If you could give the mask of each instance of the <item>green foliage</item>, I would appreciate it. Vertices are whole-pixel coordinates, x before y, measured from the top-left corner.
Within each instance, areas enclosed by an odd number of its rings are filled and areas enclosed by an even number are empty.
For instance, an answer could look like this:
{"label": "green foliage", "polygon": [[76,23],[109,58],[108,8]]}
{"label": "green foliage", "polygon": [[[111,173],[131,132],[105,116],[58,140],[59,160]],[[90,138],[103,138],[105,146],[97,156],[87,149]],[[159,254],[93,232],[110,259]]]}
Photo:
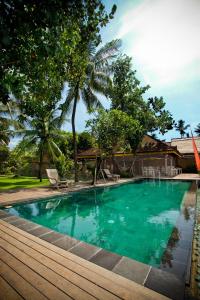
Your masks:
{"label": "green foliage", "polygon": [[57,137],[54,138],[54,141],[57,145],[63,154],[67,157],[72,158],[73,156],[73,137],[71,132],[66,132],[62,130],[58,130],[58,134]]}
{"label": "green foliage", "polygon": [[200,137],[200,122],[195,129],[196,130],[194,130],[196,134]]}
{"label": "green foliage", "polygon": [[58,156],[62,154],[62,153],[58,146],[55,142],[55,138],[60,137],[59,133],[59,117],[56,110],[52,110],[50,111],[46,111],[45,114],[41,113],[41,116],[38,115],[35,119],[30,118],[26,118],[24,121],[28,129],[24,129],[16,131],[15,133],[23,137],[23,145],[24,149],[31,148],[36,145],[39,156],[39,178],[42,179],[42,164],[44,155],[48,155],[49,159],[55,160]]}
{"label": "green foliage", "polygon": [[84,131],[78,134],[78,140],[77,147],[79,152],[92,148],[95,146],[95,141],[94,137],[88,132]]}
{"label": "green foliage", "polygon": [[[141,87],[140,82],[135,76],[136,72],[132,70],[131,62],[131,58],[125,55],[121,55],[112,65],[113,73],[113,86],[109,89],[108,94],[112,102],[111,106],[115,109],[119,109],[131,116],[140,123],[140,125],[143,130],[143,136],[145,133],[152,132],[158,130],[163,134],[168,130],[172,129],[173,119],[171,115],[165,108],[165,103],[162,97],[158,98],[159,97],[150,98],[146,101],[143,97],[146,91],[150,88],[149,86]],[[141,139],[138,137],[138,141]]]}
{"label": "green foliage", "polygon": [[21,125],[17,118],[18,108],[16,103],[14,102],[8,102],[8,103],[4,105],[5,104],[0,103],[0,143],[7,144],[8,146],[11,137],[13,137],[13,135],[11,133],[10,129],[13,128],[17,129],[22,128],[22,123]]}
{"label": "green foliage", "polygon": [[55,164],[58,171],[58,173],[61,178],[65,178],[65,177],[70,175],[73,165],[73,161],[67,158],[66,157],[64,154],[62,154],[56,159]]}
{"label": "green foliage", "polygon": [[127,147],[129,137],[133,137],[137,135],[137,134],[141,129],[139,124],[137,120],[135,120],[130,116],[123,111],[114,109],[109,111],[100,110],[96,118],[92,119],[87,122],[87,126],[95,137],[100,148],[103,152],[112,154],[116,150],[120,148],[125,149],[123,148]]}
{"label": "green foliage", "polygon": [[21,140],[16,146],[13,150],[11,150],[8,164],[10,173],[17,175],[29,175],[30,173],[30,161],[34,159],[37,159],[37,154],[36,156],[37,150],[37,145],[35,144],[31,144],[27,145],[27,141],[25,140]]}
{"label": "green foliage", "polygon": [[175,124],[176,132],[177,130],[180,134],[182,139],[184,136],[185,134],[186,136],[186,130],[191,126],[189,125],[185,125],[185,121],[181,119],[177,121],[179,122]]}
{"label": "green foliage", "polygon": [[[86,45],[85,52],[86,55],[84,60],[84,52],[80,54],[80,57],[85,64],[77,73],[77,79],[72,82],[69,82],[69,87],[68,94],[64,103],[60,107],[62,111],[61,118],[61,122],[66,115],[66,114],[72,111],[72,117],[71,117],[73,137],[73,151],[74,157],[75,179],[76,183],[78,180],[77,147],[77,141],[75,121],[77,103],[81,98],[86,106],[89,112],[102,106],[96,94],[97,93],[105,95],[111,84],[111,82],[108,72],[109,74],[110,69],[109,62],[114,56],[118,49],[120,45],[120,41],[116,40],[106,44],[106,45],[96,52],[95,51],[95,44],[93,40],[92,40]],[[79,65],[76,66],[80,67]]]}
{"label": "green foliage", "polygon": [[[113,6],[111,13],[107,14],[104,6],[100,0],[74,0],[70,1],[60,0],[44,0],[39,2],[36,0],[31,1],[27,0],[16,1],[10,0],[1,0],[0,4],[1,14],[0,18],[1,48],[0,58],[2,67],[0,71],[0,101],[6,103],[9,98],[9,93],[11,92],[20,99],[24,98],[22,103],[27,102],[24,109],[33,115],[30,103],[35,100],[35,105],[37,104],[36,95],[41,99],[47,98],[49,102],[48,105],[53,109],[51,101],[56,101],[60,93],[64,80],[75,80],[80,71],[85,65],[85,45],[92,41],[97,45],[100,41],[100,28],[106,25],[113,16],[117,6]],[[27,96],[27,92],[33,95],[31,101]]]}
{"label": "green foliage", "polygon": [[10,152],[8,146],[4,144],[0,144],[0,174],[6,174],[8,170],[8,165],[9,167],[8,163],[10,155]]}

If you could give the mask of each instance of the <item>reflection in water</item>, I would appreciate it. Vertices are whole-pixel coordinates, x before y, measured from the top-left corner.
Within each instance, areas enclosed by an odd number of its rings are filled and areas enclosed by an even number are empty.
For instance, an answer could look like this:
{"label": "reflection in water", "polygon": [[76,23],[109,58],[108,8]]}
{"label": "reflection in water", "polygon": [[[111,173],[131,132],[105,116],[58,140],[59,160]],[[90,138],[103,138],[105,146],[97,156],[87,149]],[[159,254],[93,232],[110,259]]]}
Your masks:
{"label": "reflection in water", "polygon": [[188,207],[184,207],[184,211],[183,211],[185,219],[185,220],[189,220],[190,219],[190,215],[189,208]]}
{"label": "reflection in water", "polygon": [[172,232],[171,236],[168,242],[166,250],[165,250],[161,259],[161,262],[164,267],[168,265],[171,269],[172,267],[173,253],[173,249],[177,247],[176,246],[180,238],[180,234],[178,228],[176,227],[175,226]]}

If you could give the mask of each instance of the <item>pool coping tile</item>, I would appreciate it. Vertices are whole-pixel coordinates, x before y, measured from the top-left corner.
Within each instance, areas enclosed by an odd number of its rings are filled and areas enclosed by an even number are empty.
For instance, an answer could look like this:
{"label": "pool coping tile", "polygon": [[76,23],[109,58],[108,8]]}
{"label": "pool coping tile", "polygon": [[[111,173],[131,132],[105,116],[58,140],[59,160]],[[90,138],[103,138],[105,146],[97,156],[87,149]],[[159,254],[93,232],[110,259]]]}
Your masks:
{"label": "pool coping tile", "polygon": [[68,250],[70,252],[74,254],[87,260],[89,260],[97,254],[102,248],[92,245],[91,244],[80,241],[80,243],[78,243],[74,246]]}
{"label": "pool coping tile", "polygon": [[129,258],[123,256],[119,262],[115,266],[112,270],[113,272],[118,274],[126,278],[136,282],[143,285],[148,274],[150,272],[151,266],[148,265]]}
{"label": "pool coping tile", "polygon": [[107,251],[107,250],[102,249],[93,256],[89,259],[89,261],[94,263],[109,270],[112,270],[122,257],[123,256],[118,255],[118,254]]}
{"label": "pool coping tile", "polygon": [[43,238],[42,237],[42,236],[47,234],[51,232],[52,232],[52,230],[42,226],[37,226],[39,227],[30,230],[29,233],[35,236]]}
{"label": "pool coping tile", "polygon": [[185,285],[183,281],[178,278],[175,275],[165,271],[158,269],[152,267],[150,271],[144,284],[144,286],[157,292],[170,298],[174,300],[179,300],[183,299],[184,295],[184,289]]}
{"label": "pool coping tile", "polygon": [[73,247],[81,241],[79,241],[69,236],[65,235],[63,235],[63,237],[51,243],[54,244],[56,246],[61,248],[67,251]]}
{"label": "pool coping tile", "polygon": [[23,231],[29,232],[33,229],[35,229],[39,227],[40,225],[37,224],[32,222],[27,221],[26,223],[18,225],[12,224],[22,230],[25,230]]}
{"label": "pool coping tile", "polygon": [[41,236],[42,239],[50,243],[56,242],[57,241],[64,237],[64,235],[60,233],[53,231],[51,231]]}

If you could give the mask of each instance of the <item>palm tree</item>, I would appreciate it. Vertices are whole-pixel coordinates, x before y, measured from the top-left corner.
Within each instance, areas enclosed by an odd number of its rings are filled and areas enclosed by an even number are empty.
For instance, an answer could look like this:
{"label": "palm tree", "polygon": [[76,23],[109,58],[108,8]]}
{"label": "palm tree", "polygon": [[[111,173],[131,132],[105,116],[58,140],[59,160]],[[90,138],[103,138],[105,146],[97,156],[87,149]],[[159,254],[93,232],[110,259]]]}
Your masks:
{"label": "palm tree", "polygon": [[197,132],[197,134],[200,138],[200,122],[195,129],[196,130],[194,130],[196,134]]}
{"label": "palm tree", "polygon": [[48,113],[47,113],[39,118],[31,119],[26,119],[25,123],[28,129],[24,129],[17,131],[17,135],[23,135],[23,144],[24,148],[29,148],[33,146],[37,145],[38,150],[39,154],[39,172],[38,176],[41,182],[42,180],[42,166],[43,162],[44,154],[47,154],[54,160],[63,153],[61,151],[55,142],[54,139],[61,137],[59,129],[60,123],[60,116],[55,115],[58,111],[54,110]]}
{"label": "palm tree", "polygon": [[22,126],[20,123],[17,119],[17,112],[18,110],[17,105],[15,102],[11,101],[6,104],[0,103],[0,129],[1,127],[0,134],[0,144],[4,144],[8,145],[10,141],[10,137],[12,136],[10,129],[12,127],[14,127],[16,129],[22,128],[20,127]]}
{"label": "palm tree", "polygon": [[177,121],[179,122],[175,125],[176,131],[180,131],[179,132],[181,136],[182,139],[186,133],[186,130],[191,126],[189,125],[185,125],[185,121],[181,119]]}
{"label": "palm tree", "polygon": [[[75,178],[75,182],[78,182],[77,150],[76,130],[75,125],[76,108],[79,100],[82,99],[86,106],[88,110],[99,108],[101,107],[101,103],[96,94],[97,93],[101,94],[106,95],[106,94],[111,83],[111,80],[109,76],[111,72],[111,68],[109,63],[116,55],[121,43],[120,40],[113,40],[100,49],[96,52],[93,44],[88,44],[88,59],[86,68],[77,80],[78,81],[69,84],[69,88],[65,103],[61,105],[62,112],[61,121],[63,116],[67,113],[72,110],[71,120],[73,137],[74,160]],[[81,79],[84,77],[84,80]]]}

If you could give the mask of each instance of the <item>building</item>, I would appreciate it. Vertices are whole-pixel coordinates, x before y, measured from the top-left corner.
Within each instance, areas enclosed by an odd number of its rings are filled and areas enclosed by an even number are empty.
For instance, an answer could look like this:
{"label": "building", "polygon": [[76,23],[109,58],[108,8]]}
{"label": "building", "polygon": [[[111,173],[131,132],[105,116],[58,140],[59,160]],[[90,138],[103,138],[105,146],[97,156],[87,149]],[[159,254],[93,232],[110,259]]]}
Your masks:
{"label": "building", "polygon": [[[130,175],[131,173],[135,175],[142,175],[144,167],[163,168],[167,169],[167,167],[176,167],[180,158],[181,160],[181,153],[178,151],[176,146],[171,146],[166,143],[152,137],[148,135],[145,135],[138,149],[135,154],[128,152],[120,152],[122,151],[115,152],[113,156],[109,156],[104,159],[102,163],[102,168],[109,168],[113,172],[119,173],[123,176]],[[78,159],[80,163],[84,164],[88,162],[95,162],[101,155],[99,150],[94,148],[82,152],[78,154]]]}
{"label": "building", "polygon": [[[189,172],[195,172],[196,174],[196,170],[194,156],[192,141],[192,138],[175,138],[177,139],[172,139],[170,144],[171,144],[172,147],[177,147],[177,149],[181,154],[181,158],[178,159],[178,166],[182,168],[184,172],[188,173]],[[200,153],[200,137],[194,137],[195,142],[199,153]]]}

